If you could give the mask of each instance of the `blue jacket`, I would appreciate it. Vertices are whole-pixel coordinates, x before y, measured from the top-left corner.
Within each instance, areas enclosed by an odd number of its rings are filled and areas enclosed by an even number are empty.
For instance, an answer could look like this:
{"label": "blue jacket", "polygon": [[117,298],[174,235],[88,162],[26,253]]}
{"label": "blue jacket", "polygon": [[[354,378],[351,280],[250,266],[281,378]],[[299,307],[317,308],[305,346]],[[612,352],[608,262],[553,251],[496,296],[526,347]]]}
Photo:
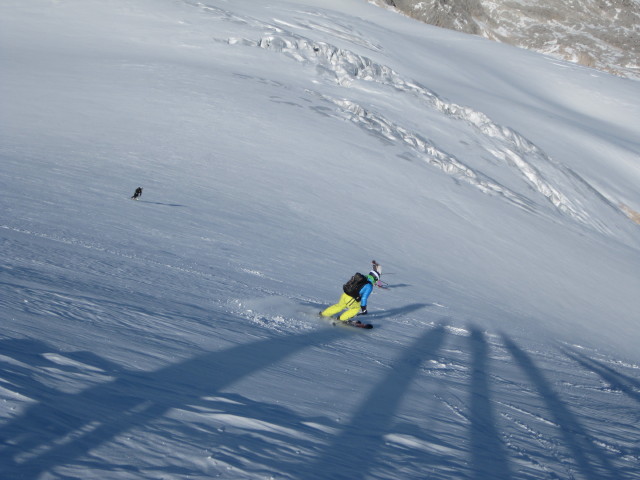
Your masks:
{"label": "blue jacket", "polygon": [[361,300],[360,302],[361,306],[366,307],[367,305],[367,300],[373,289],[373,285],[369,282],[367,282],[361,289],[359,293]]}

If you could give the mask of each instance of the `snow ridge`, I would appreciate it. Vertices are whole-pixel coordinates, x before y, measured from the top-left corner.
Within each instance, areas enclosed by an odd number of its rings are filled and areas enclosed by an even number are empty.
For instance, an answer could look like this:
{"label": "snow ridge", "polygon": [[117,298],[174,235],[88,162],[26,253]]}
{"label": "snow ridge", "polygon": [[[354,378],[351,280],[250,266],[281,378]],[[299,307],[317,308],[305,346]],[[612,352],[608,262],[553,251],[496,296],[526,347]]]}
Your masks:
{"label": "snow ridge", "polygon": [[[227,38],[228,45],[240,45],[256,47],[280,53],[302,64],[315,66],[319,75],[347,88],[358,82],[370,82],[416,98],[424,105],[455,121],[465,124],[481,141],[486,152],[495,161],[515,172],[517,176],[551,204],[556,210],[580,223],[605,234],[612,232],[595,212],[588,212],[582,205],[601,204],[609,217],[612,210],[626,221],[618,208],[594,187],[569,169],[560,165],[535,144],[510,127],[498,124],[482,112],[446,100],[420,83],[404,77],[393,69],[370,58],[325,42],[313,40],[268,24],[262,24],[263,28],[278,31],[262,36],[258,41],[242,38]],[[492,179],[492,175],[483,173],[479,167],[473,167],[450,153],[440,150],[422,134],[385,118],[380,114],[349,99],[330,98],[325,96],[340,112],[361,128],[392,141],[397,141],[408,147],[414,155],[455,178],[473,186],[485,193],[500,196],[520,208],[539,213],[543,205],[536,199]],[[561,185],[550,179],[561,179]]]}

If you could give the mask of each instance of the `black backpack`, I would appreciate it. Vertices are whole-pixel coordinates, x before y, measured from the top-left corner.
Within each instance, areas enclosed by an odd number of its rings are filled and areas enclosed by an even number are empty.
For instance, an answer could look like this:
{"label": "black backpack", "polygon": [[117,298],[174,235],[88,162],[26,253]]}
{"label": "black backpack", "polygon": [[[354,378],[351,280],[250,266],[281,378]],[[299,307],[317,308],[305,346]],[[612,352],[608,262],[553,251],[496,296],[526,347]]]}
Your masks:
{"label": "black backpack", "polygon": [[362,288],[368,281],[367,277],[360,273],[355,273],[348,282],[343,285],[343,289],[344,293],[354,298],[355,300],[360,301],[361,298],[359,293]]}

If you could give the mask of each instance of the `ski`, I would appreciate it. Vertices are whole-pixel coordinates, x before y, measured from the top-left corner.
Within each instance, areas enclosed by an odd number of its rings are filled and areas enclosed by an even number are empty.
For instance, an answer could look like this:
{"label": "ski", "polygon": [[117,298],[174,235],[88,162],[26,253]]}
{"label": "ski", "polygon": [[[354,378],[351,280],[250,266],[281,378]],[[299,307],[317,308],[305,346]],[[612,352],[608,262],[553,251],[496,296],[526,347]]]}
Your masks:
{"label": "ski", "polygon": [[342,325],[350,327],[368,329],[372,329],[374,325],[362,322],[358,320],[355,321],[353,320],[342,321],[335,318],[327,317],[323,317],[322,312],[318,312],[318,316],[322,319],[330,320],[333,326]]}
{"label": "ski", "polygon": [[353,320],[343,321],[337,320],[332,323],[334,326],[337,325],[343,325],[351,327],[367,329],[372,329],[373,325],[368,323],[364,323],[360,321],[351,321]]}

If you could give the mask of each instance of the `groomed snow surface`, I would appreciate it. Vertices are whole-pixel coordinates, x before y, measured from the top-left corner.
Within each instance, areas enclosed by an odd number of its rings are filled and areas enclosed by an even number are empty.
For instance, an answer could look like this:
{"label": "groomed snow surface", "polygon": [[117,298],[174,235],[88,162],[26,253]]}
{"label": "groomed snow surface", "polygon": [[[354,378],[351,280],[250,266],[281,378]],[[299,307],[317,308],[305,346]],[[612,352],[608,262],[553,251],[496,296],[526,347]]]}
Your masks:
{"label": "groomed snow surface", "polygon": [[[631,219],[640,211],[640,84],[486,40],[424,25],[362,0],[29,0],[2,0],[0,8],[0,479],[567,479],[640,479],[640,279],[640,226]],[[374,290],[369,306],[370,331],[332,325],[315,314],[338,299],[342,284],[356,271],[367,272],[372,258],[381,263],[387,288]],[[145,188],[138,202],[129,198],[137,186]]]}

